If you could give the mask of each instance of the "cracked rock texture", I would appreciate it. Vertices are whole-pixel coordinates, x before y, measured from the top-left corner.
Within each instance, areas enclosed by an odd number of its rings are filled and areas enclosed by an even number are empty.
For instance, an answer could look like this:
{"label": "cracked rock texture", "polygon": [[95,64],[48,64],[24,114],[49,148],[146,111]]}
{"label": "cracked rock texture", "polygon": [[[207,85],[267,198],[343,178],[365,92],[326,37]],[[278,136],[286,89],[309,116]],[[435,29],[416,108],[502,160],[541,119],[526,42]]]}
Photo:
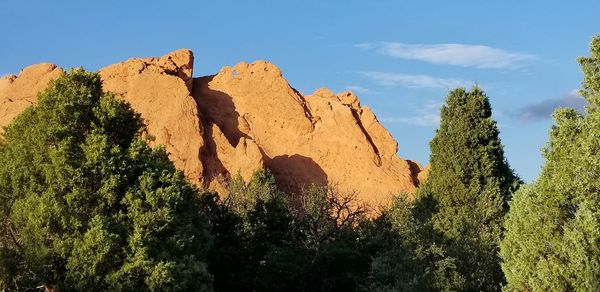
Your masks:
{"label": "cracked rock texture", "polygon": [[[400,158],[397,154],[397,143],[368,107],[361,105],[357,96],[350,91],[337,94],[323,88],[305,96],[290,86],[276,66],[268,62],[241,63],[233,67],[225,67],[215,75],[193,78],[193,55],[191,51],[182,49],[158,58],[134,58],[99,70],[105,91],[110,91],[130,103],[135,110],[140,112],[146,123],[148,134],[154,138],[151,144],[164,144],[177,168],[183,170],[189,180],[201,187],[224,192],[227,179],[238,173],[247,181],[256,169],[266,167],[274,173],[281,189],[294,194],[310,184],[332,184],[342,192],[355,192],[359,200],[373,207],[388,204],[392,194],[412,193],[426,174],[418,163]],[[64,71],[53,64],[38,64],[23,69],[19,76],[7,76],[0,79],[0,126],[5,126],[17,115],[35,102],[37,93],[45,88],[48,81],[60,75]]]}

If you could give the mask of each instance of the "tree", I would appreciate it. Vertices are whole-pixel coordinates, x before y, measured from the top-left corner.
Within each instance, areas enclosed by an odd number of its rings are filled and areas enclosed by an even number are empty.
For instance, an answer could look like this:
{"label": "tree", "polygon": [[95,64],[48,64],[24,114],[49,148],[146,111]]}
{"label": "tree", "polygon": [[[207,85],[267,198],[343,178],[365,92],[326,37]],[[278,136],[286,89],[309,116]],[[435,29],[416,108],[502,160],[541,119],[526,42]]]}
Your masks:
{"label": "tree", "polygon": [[229,196],[221,201],[216,194],[203,194],[203,205],[212,223],[215,243],[209,255],[209,269],[215,277],[215,290],[220,291],[355,291],[367,274],[372,255],[366,243],[370,241],[369,235],[362,235],[358,228],[359,222],[366,222],[363,217],[365,209],[354,202],[354,195],[342,196],[330,187],[312,185],[306,188],[300,196],[301,200],[291,200],[288,196],[277,189],[275,178],[269,170],[257,170],[247,184],[238,174],[229,183]]}
{"label": "tree", "polygon": [[278,190],[273,174],[269,170],[261,169],[254,172],[249,182],[245,183],[239,174],[233,177],[228,186],[229,194],[224,200],[220,200],[216,194],[204,194],[202,204],[212,223],[215,243],[209,255],[209,269],[215,276],[215,291],[280,291],[296,291],[301,285],[301,273],[304,263],[301,235],[284,193]]}
{"label": "tree", "polygon": [[369,226],[366,216],[366,207],[356,201],[356,192],[341,193],[335,186],[310,185],[301,192],[300,197],[295,208],[303,238],[303,242],[308,258],[303,274],[305,278],[303,291],[356,291],[364,281],[367,275],[372,256],[370,245],[371,238],[365,232]]}
{"label": "tree", "polygon": [[201,197],[201,204],[205,214],[207,214],[211,225],[214,242],[207,258],[208,268],[214,278],[213,284],[215,291],[247,291],[252,290],[253,280],[253,274],[255,270],[252,264],[250,257],[249,243],[250,237],[245,227],[242,217],[236,213],[226,204],[220,199],[217,193],[204,193]]}
{"label": "tree", "polygon": [[102,92],[99,74],[76,69],[62,75],[54,81],[39,95],[38,104],[27,109],[7,127],[0,148],[0,287],[19,289],[40,286],[65,290],[212,290],[212,279],[204,262],[211,240],[207,222],[201,212],[197,190],[187,182],[180,171],[176,171],[163,148],[150,149],[141,138],[142,120],[126,103],[118,100],[111,94]]}
{"label": "tree", "polygon": [[408,195],[401,195],[394,198],[389,209],[384,211],[382,215],[374,221],[376,229],[371,241],[381,244],[378,248],[379,252],[372,262],[367,283],[363,289],[365,291],[456,291],[465,290],[465,279],[457,270],[457,260],[448,254],[444,248],[439,244],[441,235],[433,229],[431,222],[427,217],[431,214],[422,214],[423,208],[408,199]]}
{"label": "tree", "polygon": [[584,73],[583,87],[580,93],[588,102],[585,116],[572,109],[558,109],[553,116],[556,124],[551,128],[549,141],[544,151],[546,162],[538,179],[529,186],[518,191],[510,204],[511,209],[505,224],[506,236],[501,245],[502,267],[507,279],[506,290],[535,291],[600,291],[600,91],[600,36],[595,36],[591,43],[591,56],[579,58],[579,62]]}
{"label": "tree", "polygon": [[443,248],[456,265],[457,272],[463,277],[465,290],[491,291],[499,289],[504,280],[498,255],[498,245],[501,238],[503,218],[508,209],[508,201],[520,183],[505,159],[496,123],[492,118],[492,111],[487,96],[480,88],[474,87],[470,92],[460,88],[451,91],[446,99],[446,104],[442,107],[440,126],[431,142],[430,171],[428,178],[416,193],[415,207],[422,217],[418,222],[431,225],[432,231],[440,235],[435,244]]}

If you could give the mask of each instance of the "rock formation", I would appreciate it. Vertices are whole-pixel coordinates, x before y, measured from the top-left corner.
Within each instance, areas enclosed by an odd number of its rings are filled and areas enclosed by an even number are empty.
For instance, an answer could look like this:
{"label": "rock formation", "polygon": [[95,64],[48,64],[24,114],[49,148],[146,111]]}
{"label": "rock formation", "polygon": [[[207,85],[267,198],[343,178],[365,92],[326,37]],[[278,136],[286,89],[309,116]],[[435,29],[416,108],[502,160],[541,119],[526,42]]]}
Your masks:
{"label": "rock formation", "polygon": [[[248,167],[257,168],[263,165],[272,170],[282,188],[287,191],[295,192],[311,183],[325,184],[330,182],[344,192],[356,191],[361,200],[372,205],[386,204],[391,194],[412,193],[418,182],[416,177],[421,168],[397,156],[397,143],[385,128],[381,125],[368,107],[362,107],[354,94],[349,91],[336,95],[326,89],[320,89],[308,96],[304,96],[290,86],[278,68],[267,62],[259,61],[251,64],[241,63],[233,67],[225,67],[218,74],[194,79],[193,95],[198,103],[206,133],[226,138],[212,138],[213,146],[206,149],[202,156],[212,164],[225,166],[207,171],[206,175],[213,175],[216,171],[226,176],[241,171],[244,178],[249,176]],[[263,154],[233,159],[220,149],[236,149],[238,153],[259,153]]]}
{"label": "rock formation", "polygon": [[[238,173],[247,181],[256,169],[266,167],[274,173],[281,188],[288,192],[294,193],[311,184],[332,184],[342,192],[354,192],[361,201],[373,206],[387,204],[392,194],[413,193],[422,176],[422,168],[418,163],[402,159],[397,154],[397,143],[368,107],[362,106],[355,94],[349,91],[335,94],[326,89],[320,89],[309,95],[304,96],[288,84],[277,67],[267,62],[241,63],[233,67],[224,67],[217,75],[193,78],[193,56],[190,50],[179,50],[159,58],[135,58],[99,70],[104,88],[130,103],[144,118],[152,143],[165,145],[175,166],[184,171],[189,180],[200,186],[223,192],[227,179]],[[62,74],[62,69],[50,64],[38,64],[23,69],[19,76],[8,76],[0,79],[0,126],[6,126],[16,115],[35,102],[37,93],[44,89],[48,81]]]}
{"label": "rock formation", "polygon": [[159,58],[135,58],[103,68],[99,72],[103,82],[103,89],[114,93],[131,104],[134,109],[141,114],[147,126],[148,134],[155,139],[151,144],[160,144],[164,145],[176,167],[183,170],[187,178],[198,185],[203,177],[203,166],[200,160],[200,149],[205,146],[196,103],[190,93],[192,84],[193,54],[188,50],[179,50]]}
{"label": "rock formation", "polygon": [[0,78],[0,132],[4,133],[4,127],[8,125],[17,115],[37,101],[37,94],[46,88],[47,83],[51,80],[56,78],[65,71],[53,64],[43,63],[30,66],[24,69],[20,72],[19,76],[11,75]]}

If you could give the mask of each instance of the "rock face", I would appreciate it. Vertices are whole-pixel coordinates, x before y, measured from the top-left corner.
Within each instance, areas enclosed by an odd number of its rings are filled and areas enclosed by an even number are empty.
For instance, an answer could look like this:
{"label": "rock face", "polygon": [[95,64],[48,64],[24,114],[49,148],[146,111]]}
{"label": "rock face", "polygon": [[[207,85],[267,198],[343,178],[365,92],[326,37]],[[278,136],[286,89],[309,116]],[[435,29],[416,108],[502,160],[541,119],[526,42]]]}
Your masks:
{"label": "rock face", "polygon": [[4,127],[8,125],[13,119],[28,107],[37,102],[37,94],[45,89],[49,81],[56,78],[63,73],[62,69],[53,64],[44,63],[30,66],[22,70],[18,76],[13,75],[5,76],[0,79],[0,127],[1,125],[0,133],[4,133]]}
{"label": "rock face", "polygon": [[151,143],[164,145],[176,167],[183,170],[189,180],[199,185],[203,176],[203,166],[200,160],[200,150],[204,145],[197,107],[196,103],[190,93],[192,83],[193,55],[190,50],[179,50],[159,58],[136,58],[103,68],[99,72],[103,82],[103,89],[114,93],[131,104],[134,109],[141,114],[147,126],[148,134],[156,139]]}
{"label": "rock face", "polygon": [[[343,193],[355,191],[361,200],[372,205],[387,204],[391,194],[412,193],[418,184],[417,175],[422,167],[397,157],[397,143],[385,128],[381,125],[368,107],[362,107],[354,94],[348,91],[336,95],[327,89],[320,89],[308,96],[304,96],[290,86],[278,68],[267,62],[259,61],[251,64],[241,63],[233,67],[225,67],[218,74],[194,79],[193,95],[198,103],[206,133],[212,133],[211,147],[207,147],[203,153],[204,164],[220,166],[206,171],[206,175],[212,175],[216,172],[225,177],[240,171],[245,179],[249,177],[248,167],[254,169],[264,165],[274,173],[280,186],[286,191],[295,192],[312,183],[336,185]],[[236,149],[236,153],[255,153],[233,159],[221,149]],[[205,176],[205,181],[210,181],[212,177]]]}
{"label": "rock face", "polygon": [[[247,181],[256,169],[264,167],[272,169],[282,190],[294,193],[311,184],[332,184],[343,192],[355,192],[359,200],[372,206],[387,204],[392,194],[413,193],[419,182],[423,168],[417,163],[402,159],[397,154],[397,143],[368,107],[362,106],[355,94],[349,91],[335,94],[326,89],[320,89],[305,97],[289,85],[278,68],[267,62],[241,63],[233,67],[224,67],[217,75],[193,78],[193,53],[188,50],[179,50],[159,58],[136,58],[100,69],[104,89],[129,102],[136,111],[140,112],[146,123],[148,134],[154,138],[152,144],[164,144],[176,166],[184,171],[189,180],[200,186],[223,192],[227,179],[238,173]],[[64,72],[53,64],[38,64],[26,68],[17,76],[8,76],[0,79],[0,126],[6,126],[16,115],[35,102],[37,93],[45,88],[48,81]]]}
{"label": "rock face", "polygon": [[427,179],[431,166],[431,164],[427,164],[418,174],[417,179],[418,177],[419,182],[423,182]]}

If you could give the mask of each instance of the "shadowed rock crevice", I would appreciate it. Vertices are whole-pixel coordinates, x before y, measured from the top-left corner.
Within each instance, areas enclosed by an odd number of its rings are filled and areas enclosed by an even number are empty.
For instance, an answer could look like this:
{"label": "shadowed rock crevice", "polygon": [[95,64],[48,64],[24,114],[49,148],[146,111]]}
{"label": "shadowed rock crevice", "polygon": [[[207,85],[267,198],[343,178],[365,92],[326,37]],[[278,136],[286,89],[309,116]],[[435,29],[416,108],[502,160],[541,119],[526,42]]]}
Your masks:
{"label": "shadowed rock crevice", "polygon": [[245,120],[237,111],[231,96],[226,93],[216,90],[209,89],[208,85],[214,77],[214,75],[194,78],[192,91],[195,100],[198,105],[198,111],[201,117],[204,122],[218,125],[221,130],[231,145],[236,147],[241,137],[250,138],[247,134],[241,131],[239,127],[239,119]]}
{"label": "shadowed rock crevice", "polygon": [[295,97],[299,97],[302,99],[298,100],[299,103],[302,107],[304,109],[305,115],[313,124],[314,126],[315,121],[313,116],[308,106],[306,101],[300,92],[296,89],[292,87],[289,88],[293,91],[294,95],[290,95],[294,98]]}
{"label": "shadowed rock crevice", "polygon": [[378,147],[375,144],[369,133],[364,127],[358,114],[355,110],[351,108],[351,112],[358,126],[371,146],[375,154],[373,158],[373,162],[374,162],[376,166],[380,167],[382,165],[381,156],[380,156]]}
{"label": "shadowed rock crevice", "polygon": [[312,184],[319,185],[328,185],[328,179],[327,175],[324,171],[312,158],[296,154],[292,155],[283,155],[274,157],[266,160],[265,164],[273,173],[277,181],[279,188],[283,191],[290,194],[300,194],[302,190],[308,187]]}
{"label": "shadowed rock crevice", "polygon": [[406,160],[407,164],[408,163],[410,171],[410,176],[413,182],[416,186],[419,186],[421,182],[420,182],[419,178],[420,178],[419,174],[423,171],[423,167],[418,163],[414,161],[410,160]]}
{"label": "shadowed rock crevice", "polygon": [[203,125],[205,125],[203,132],[204,145],[200,152],[200,158],[204,169],[203,178],[203,186],[206,190],[210,188],[210,182],[217,180],[222,180],[224,183],[224,180],[230,177],[230,174],[218,157],[217,154],[216,144],[213,138],[213,124],[203,121]]}

